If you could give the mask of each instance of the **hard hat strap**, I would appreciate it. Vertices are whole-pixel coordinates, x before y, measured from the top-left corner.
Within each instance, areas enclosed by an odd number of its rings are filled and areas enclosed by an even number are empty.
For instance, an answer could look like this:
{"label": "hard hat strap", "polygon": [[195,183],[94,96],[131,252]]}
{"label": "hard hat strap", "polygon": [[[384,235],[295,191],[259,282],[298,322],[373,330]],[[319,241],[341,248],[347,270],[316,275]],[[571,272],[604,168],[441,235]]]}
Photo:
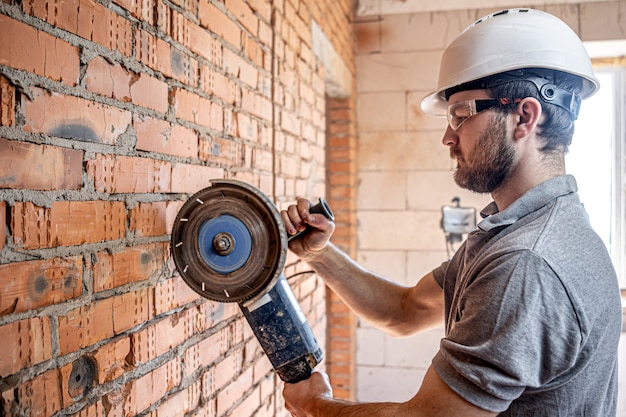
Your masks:
{"label": "hard hat strap", "polygon": [[461,91],[476,89],[489,89],[501,85],[517,81],[528,81],[533,83],[537,89],[539,96],[543,102],[561,107],[569,113],[572,120],[576,120],[580,109],[581,99],[577,93],[567,90],[556,85],[556,71],[552,70],[535,68],[531,69],[521,69],[498,74],[472,81],[450,88],[445,91],[446,102],[452,94]]}

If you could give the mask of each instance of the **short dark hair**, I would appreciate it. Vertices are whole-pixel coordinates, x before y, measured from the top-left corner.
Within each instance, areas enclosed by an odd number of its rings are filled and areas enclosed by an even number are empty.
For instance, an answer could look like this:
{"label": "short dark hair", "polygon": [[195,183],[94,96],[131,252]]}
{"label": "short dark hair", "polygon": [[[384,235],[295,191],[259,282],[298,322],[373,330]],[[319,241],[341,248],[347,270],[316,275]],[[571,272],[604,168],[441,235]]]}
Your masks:
{"label": "short dark hair", "polygon": [[[531,97],[535,98],[541,103],[544,119],[538,126],[540,139],[544,142],[540,150],[547,153],[559,150],[566,152],[571,143],[575,128],[574,123],[576,117],[563,108],[544,100],[536,84],[531,81],[520,79],[488,87],[487,89],[493,98],[502,99],[510,103],[499,107],[502,112],[511,112],[515,107],[515,100]],[[558,71],[553,71],[554,75],[549,82],[562,91],[567,91],[578,97],[582,88],[582,81],[580,77]]]}

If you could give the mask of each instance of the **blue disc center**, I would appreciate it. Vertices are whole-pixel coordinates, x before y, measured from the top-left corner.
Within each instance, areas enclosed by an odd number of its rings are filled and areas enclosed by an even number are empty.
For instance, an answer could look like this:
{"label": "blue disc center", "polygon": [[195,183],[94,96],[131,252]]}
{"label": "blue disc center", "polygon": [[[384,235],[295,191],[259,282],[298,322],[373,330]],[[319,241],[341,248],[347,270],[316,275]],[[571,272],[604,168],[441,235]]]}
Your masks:
{"label": "blue disc center", "polygon": [[[215,271],[222,274],[227,274],[235,271],[242,267],[247,261],[250,255],[252,246],[252,238],[250,233],[246,226],[238,219],[229,215],[222,215],[204,222],[200,227],[198,234],[198,245],[201,257],[208,266]],[[214,242],[218,234],[221,236],[228,235],[228,240],[231,247],[227,254],[221,251],[216,250]]]}

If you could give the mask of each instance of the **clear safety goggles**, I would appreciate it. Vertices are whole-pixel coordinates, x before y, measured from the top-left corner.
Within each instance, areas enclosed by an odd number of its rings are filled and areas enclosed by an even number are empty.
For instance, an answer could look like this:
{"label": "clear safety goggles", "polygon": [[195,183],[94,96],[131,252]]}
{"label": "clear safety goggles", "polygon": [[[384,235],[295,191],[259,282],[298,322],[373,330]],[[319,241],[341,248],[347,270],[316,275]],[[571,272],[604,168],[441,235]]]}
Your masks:
{"label": "clear safety goggles", "polygon": [[469,118],[479,113],[490,109],[500,104],[502,100],[496,99],[472,99],[470,100],[463,101],[448,105],[447,110],[447,118],[449,126],[455,131]]}

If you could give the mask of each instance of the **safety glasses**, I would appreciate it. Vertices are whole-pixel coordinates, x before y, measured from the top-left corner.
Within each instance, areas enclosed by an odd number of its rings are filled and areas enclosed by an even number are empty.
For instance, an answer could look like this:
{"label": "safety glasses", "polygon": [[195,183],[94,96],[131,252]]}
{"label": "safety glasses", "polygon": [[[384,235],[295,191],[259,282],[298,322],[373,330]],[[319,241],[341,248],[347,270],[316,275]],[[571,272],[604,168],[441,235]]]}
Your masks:
{"label": "safety glasses", "polygon": [[466,120],[475,115],[486,110],[488,110],[496,106],[501,103],[501,100],[495,99],[473,99],[451,104],[447,107],[447,119],[450,127],[456,131]]}

